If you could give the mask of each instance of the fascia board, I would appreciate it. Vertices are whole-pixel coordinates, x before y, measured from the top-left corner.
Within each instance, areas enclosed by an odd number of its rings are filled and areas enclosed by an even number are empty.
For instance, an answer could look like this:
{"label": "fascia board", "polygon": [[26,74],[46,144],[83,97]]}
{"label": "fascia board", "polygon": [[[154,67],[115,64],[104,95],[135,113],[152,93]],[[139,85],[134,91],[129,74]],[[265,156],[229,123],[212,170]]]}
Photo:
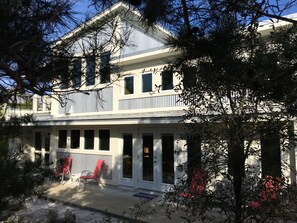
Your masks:
{"label": "fascia board", "polygon": [[[258,32],[263,36],[269,35],[270,33],[273,29],[273,27],[277,29],[277,28],[286,27],[284,26],[289,26],[293,25],[289,22],[281,20],[271,19],[273,20],[265,20],[259,23]],[[286,15],[285,17],[295,20],[297,20],[297,13],[293,13],[295,14]]]}
{"label": "fascia board", "polygon": [[113,60],[112,59],[112,63],[118,64],[121,65],[129,65],[143,62],[148,61],[160,59],[165,58],[167,59],[172,56],[175,56],[179,53],[177,52],[172,50],[171,48],[167,47],[168,48],[159,49],[161,50],[151,51],[146,53],[133,55],[134,56],[129,56]]}

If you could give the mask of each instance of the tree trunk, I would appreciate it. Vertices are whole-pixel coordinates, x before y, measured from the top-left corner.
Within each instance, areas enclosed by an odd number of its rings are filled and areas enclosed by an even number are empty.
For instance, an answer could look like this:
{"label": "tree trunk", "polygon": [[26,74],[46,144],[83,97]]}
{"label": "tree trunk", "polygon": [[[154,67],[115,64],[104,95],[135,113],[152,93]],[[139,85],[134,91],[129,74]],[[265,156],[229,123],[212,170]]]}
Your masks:
{"label": "tree trunk", "polygon": [[235,213],[235,223],[239,223],[243,222],[242,213],[243,200],[242,193],[242,186],[243,180],[245,176],[245,170],[244,166],[245,162],[244,153],[244,138],[242,134],[243,130],[242,129],[242,123],[240,120],[236,120],[235,122],[230,125],[229,138],[229,168],[230,168],[229,172],[233,177],[233,181],[235,200],[234,215]]}

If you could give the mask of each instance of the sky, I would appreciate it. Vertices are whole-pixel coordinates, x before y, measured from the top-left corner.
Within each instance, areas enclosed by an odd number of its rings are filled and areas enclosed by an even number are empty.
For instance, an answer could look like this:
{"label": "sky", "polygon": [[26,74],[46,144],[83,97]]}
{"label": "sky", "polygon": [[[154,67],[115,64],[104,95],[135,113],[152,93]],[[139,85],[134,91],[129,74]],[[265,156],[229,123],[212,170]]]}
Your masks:
{"label": "sky", "polygon": [[93,14],[97,12],[96,11],[92,6],[89,7],[91,0],[76,0],[76,3],[74,7],[74,12],[75,10],[78,14],[76,16],[79,20],[83,20],[85,18],[86,14],[91,14],[89,13]]}
{"label": "sky", "polygon": [[[78,14],[76,17],[79,19],[84,19],[86,14],[91,13],[93,14],[97,12],[96,11],[92,6],[89,7],[91,0],[76,0],[76,4],[74,8],[74,10],[78,12]],[[285,12],[287,13],[284,14],[290,14],[297,13],[297,2],[296,4],[295,2],[296,6]],[[287,0],[270,0],[270,2],[278,1],[280,5],[281,4],[285,4],[289,1]]]}

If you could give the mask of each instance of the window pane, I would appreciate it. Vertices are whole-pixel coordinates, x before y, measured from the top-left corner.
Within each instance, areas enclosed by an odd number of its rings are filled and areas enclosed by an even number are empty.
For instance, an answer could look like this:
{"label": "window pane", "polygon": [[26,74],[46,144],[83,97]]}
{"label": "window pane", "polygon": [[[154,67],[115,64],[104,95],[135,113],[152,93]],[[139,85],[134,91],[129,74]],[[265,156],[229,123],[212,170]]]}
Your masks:
{"label": "window pane", "polygon": [[132,134],[124,134],[123,137],[123,177],[126,178],[132,178],[133,157],[133,147],[132,138]]}
{"label": "window pane", "polygon": [[43,98],[39,97],[37,99],[37,111],[42,111],[43,109],[43,104],[42,99]]}
{"label": "window pane", "polygon": [[73,149],[79,149],[80,145],[80,130],[71,130],[71,143],[70,148]]}
{"label": "window pane", "polygon": [[94,148],[94,130],[85,130],[84,133],[85,141],[85,145],[84,149],[89,150],[93,150]]}
{"label": "window pane", "polygon": [[196,82],[196,69],[195,67],[191,67],[185,66],[182,71],[183,71],[183,84],[184,88],[187,88],[195,86]]}
{"label": "window pane", "polygon": [[124,94],[126,95],[135,93],[134,92],[134,80],[133,76],[129,76],[131,77],[125,77],[124,79],[125,89]]}
{"label": "window pane", "polygon": [[[189,173],[191,173],[202,168],[201,165],[201,138],[199,134],[189,134],[185,137],[187,137],[187,144],[188,162],[188,167]],[[190,178],[191,180],[191,177]]]}
{"label": "window pane", "polygon": [[50,149],[50,133],[46,132],[48,133],[45,133],[45,151],[49,151]]}
{"label": "window pane", "polygon": [[174,183],[174,138],[172,134],[166,134],[162,135],[162,181],[163,183],[172,184]]}
{"label": "window pane", "polygon": [[59,134],[58,147],[61,148],[66,148],[67,142],[67,130],[59,130]]}
{"label": "window pane", "polygon": [[150,73],[148,74],[146,74],[142,75],[142,92],[151,92],[152,90],[152,74]]}
{"label": "window pane", "polygon": [[109,83],[110,81],[110,52],[105,52],[100,55],[100,83]]}
{"label": "window pane", "polygon": [[110,148],[110,130],[99,130],[99,150],[109,150]]}
{"label": "window pane", "polygon": [[173,89],[173,75],[172,71],[164,71],[161,73],[162,77],[162,90],[168,90]]}
{"label": "window pane", "polygon": [[53,66],[55,74],[59,74],[60,80],[60,89],[64,89],[68,88],[69,84],[68,82],[69,72],[69,61],[65,59],[58,59],[54,61],[54,66]]}
{"label": "window pane", "polygon": [[92,85],[96,84],[95,83],[95,57],[93,56],[88,56],[86,59],[86,84],[87,86]]}
{"label": "window pane", "polygon": [[268,175],[275,177],[281,177],[281,157],[280,140],[279,136],[278,131],[277,129],[272,129],[266,128],[268,129],[263,130],[261,137],[261,151],[262,173],[262,178],[264,178]]}
{"label": "window pane", "polygon": [[42,133],[40,132],[35,132],[35,150],[41,150],[42,146]]}
{"label": "window pane", "polygon": [[142,179],[148,181],[153,181],[154,177],[154,162],[153,153],[154,155],[153,148],[153,143],[154,139],[152,134],[144,134],[143,137],[143,158],[142,156],[143,164],[142,175]]}
{"label": "window pane", "polygon": [[81,85],[81,78],[82,74],[81,59],[75,59],[73,62],[72,72],[73,78],[73,87],[80,87]]}

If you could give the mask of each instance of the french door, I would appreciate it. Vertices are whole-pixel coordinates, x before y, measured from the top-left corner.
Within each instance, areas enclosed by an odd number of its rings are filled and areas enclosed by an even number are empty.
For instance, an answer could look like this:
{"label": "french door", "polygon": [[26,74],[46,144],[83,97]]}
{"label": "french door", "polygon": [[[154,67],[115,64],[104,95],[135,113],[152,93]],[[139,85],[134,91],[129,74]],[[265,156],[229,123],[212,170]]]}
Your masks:
{"label": "french door", "polygon": [[121,165],[120,184],[133,187],[159,191],[166,191],[174,184],[175,178],[175,167],[176,159],[174,151],[176,146],[175,144],[176,140],[173,132],[153,129],[143,129],[136,133],[122,133],[121,152]]}

